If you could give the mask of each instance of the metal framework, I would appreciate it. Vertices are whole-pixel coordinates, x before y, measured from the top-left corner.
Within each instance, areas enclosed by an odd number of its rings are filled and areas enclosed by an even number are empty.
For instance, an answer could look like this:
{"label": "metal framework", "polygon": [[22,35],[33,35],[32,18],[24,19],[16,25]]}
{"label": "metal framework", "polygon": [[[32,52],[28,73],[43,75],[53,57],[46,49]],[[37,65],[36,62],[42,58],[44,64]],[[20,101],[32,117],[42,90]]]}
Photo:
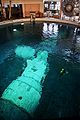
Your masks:
{"label": "metal framework", "polygon": [[72,17],[70,16],[73,16],[74,12],[74,1],[72,0],[62,0],[62,10],[64,14],[64,15]]}

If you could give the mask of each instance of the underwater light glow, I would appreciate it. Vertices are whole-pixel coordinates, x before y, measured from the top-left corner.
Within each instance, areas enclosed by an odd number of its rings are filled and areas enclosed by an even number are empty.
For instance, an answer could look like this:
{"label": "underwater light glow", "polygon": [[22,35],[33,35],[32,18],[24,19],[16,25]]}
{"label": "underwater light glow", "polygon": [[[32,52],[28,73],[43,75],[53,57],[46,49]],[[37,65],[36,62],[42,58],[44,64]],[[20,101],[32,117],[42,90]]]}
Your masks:
{"label": "underwater light glow", "polygon": [[18,31],[16,30],[18,29],[13,29],[14,32]]}
{"label": "underwater light glow", "polygon": [[21,23],[21,25],[24,25],[24,23]]}

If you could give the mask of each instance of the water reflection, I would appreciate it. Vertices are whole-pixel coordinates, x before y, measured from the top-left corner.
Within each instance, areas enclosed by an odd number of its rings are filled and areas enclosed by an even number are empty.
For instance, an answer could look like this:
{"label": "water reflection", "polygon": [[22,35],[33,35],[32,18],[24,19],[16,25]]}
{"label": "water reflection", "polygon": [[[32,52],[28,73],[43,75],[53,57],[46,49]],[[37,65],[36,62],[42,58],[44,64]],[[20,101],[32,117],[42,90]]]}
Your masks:
{"label": "water reflection", "polygon": [[68,60],[77,61],[79,62],[80,57],[80,53],[79,48],[80,50],[79,43],[77,46],[77,39],[80,39],[80,36],[78,35],[77,34],[77,30],[79,29],[70,26],[66,26],[64,25],[60,27],[59,26],[58,34],[58,38],[57,45],[59,49],[59,52],[62,53],[63,57],[64,55],[65,57],[64,56],[65,60],[70,61]]}
{"label": "water reflection", "polygon": [[80,29],[78,28],[72,27],[74,26],[63,25],[52,23],[48,24],[50,23],[44,23],[43,26],[43,35],[45,39],[46,37],[46,40],[45,40],[39,44],[40,50],[41,48],[46,49],[50,54],[50,52],[53,53],[57,52],[63,55],[63,58],[68,61],[70,60],[74,61],[78,61],[79,63],[80,59],[80,42],[79,44],[80,38]]}
{"label": "water reflection", "polygon": [[53,37],[53,36],[56,37],[58,32],[58,24],[52,23],[43,23],[43,34],[44,38]]}

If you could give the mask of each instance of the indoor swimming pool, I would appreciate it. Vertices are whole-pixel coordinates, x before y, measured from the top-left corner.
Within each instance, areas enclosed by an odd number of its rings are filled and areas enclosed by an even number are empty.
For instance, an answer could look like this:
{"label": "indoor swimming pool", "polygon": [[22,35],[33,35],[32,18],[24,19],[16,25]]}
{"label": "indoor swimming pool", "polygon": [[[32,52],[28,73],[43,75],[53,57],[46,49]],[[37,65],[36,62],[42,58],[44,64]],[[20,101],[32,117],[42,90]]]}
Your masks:
{"label": "indoor swimming pool", "polygon": [[35,23],[34,25],[31,23],[20,23],[16,24],[17,23],[8,25],[2,26],[0,26],[0,98],[1,96],[4,91],[12,81],[17,79],[17,77],[21,75],[23,72],[27,65],[26,60],[16,55],[15,52],[16,47],[21,46],[29,46],[34,49],[35,49],[35,56],[36,58],[36,53],[38,53],[38,51],[47,51],[48,55],[48,71],[43,83],[42,92],[42,94],[38,105],[34,113],[34,118],[37,119],[52,119],[59,118],[76,117],[80,117],[80,29],[76,27],[70,25],[66,25],[53,23]]}

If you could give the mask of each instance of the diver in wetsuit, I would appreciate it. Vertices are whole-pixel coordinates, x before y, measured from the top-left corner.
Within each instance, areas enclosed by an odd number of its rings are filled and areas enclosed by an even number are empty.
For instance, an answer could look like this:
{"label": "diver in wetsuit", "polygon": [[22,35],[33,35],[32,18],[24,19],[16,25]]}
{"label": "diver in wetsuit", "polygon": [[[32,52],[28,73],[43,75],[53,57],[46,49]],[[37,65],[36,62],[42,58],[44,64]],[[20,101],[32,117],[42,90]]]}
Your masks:
{"label": "diver in wetsuit", "polygon": [[63,67],[60,72],[59,78],[60,80],[61,76],[65,75],[63,74],[68,74],[68,70],[67,72]]}

